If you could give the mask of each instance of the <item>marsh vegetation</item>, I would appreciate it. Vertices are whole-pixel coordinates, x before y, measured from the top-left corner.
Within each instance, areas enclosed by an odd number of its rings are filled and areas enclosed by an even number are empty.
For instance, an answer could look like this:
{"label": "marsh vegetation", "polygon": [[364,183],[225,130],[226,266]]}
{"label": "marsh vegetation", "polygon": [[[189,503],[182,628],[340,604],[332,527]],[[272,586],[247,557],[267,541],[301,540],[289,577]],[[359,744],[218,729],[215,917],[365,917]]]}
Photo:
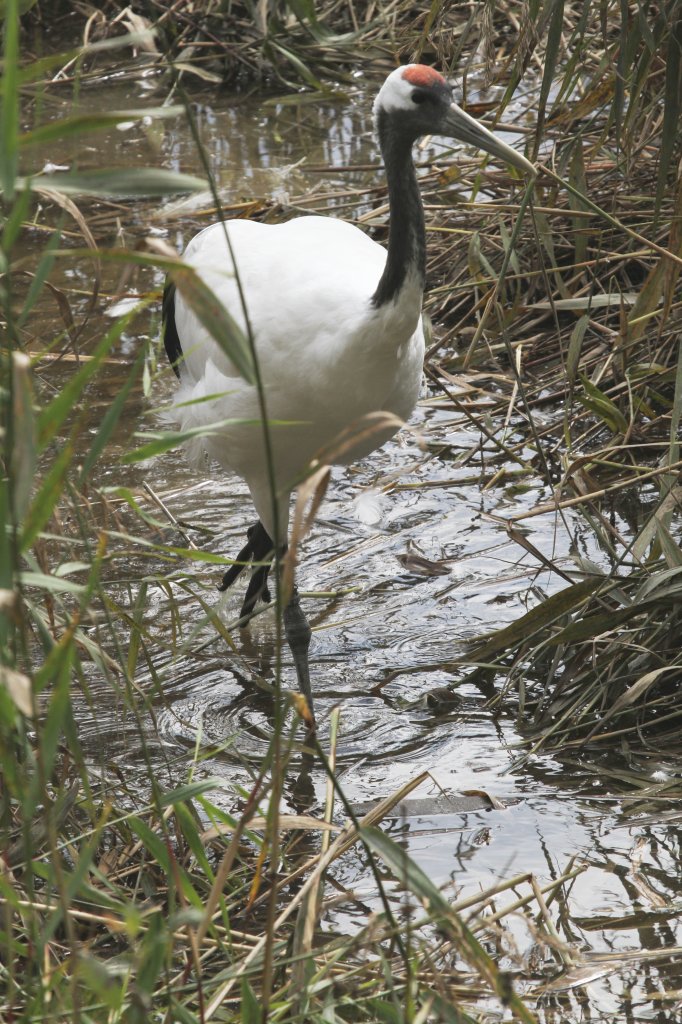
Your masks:
{"label": "marsh vegetation", "polygon": [[[0,1016],[9,1021],[407,1020],[670,1020],[679,999],[679,791],[682,561],[680,503],[682,189],[680,141],[682,14],[678,4],[504,3],[441,4],[161,2],[21,5],[4,0],[0,173],[3,196],[1,382],[3,469],[0,488]],[[306,751],[273,616],[262,616],[248,640],[235,627],[238,598],[216,604],[215,585],[249,517],[240,485],[192,478],[164,414],[173,387],[158,347],[158,298],[167,273],[208,318],[211,302],[174,256],[191,234],[218,214],[276,221],[314,211],[350,219],[385,241],[385,187],[377,167],[368,112],[375,87],[396,62],[418,59],[454,73],[466,108],[505,134],[541,167],[533,189],[481,156],[426,141],[417,157],[429,228],[427,392],[404,439],[335,482],[304,549],[302,587],[314,613],[313,669],[323,725]],[[470,791],[445,814],[433,796],[442,785]],[[442,829],[448,852],[428,835]]]}

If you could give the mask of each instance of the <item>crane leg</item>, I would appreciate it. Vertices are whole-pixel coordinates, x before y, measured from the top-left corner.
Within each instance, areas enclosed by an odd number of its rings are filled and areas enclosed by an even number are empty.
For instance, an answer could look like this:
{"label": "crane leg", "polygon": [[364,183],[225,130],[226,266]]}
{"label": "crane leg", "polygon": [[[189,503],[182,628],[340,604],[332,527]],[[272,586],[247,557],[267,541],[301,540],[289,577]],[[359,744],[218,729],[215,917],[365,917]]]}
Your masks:
{"label": "crane leg", "polygon": [[283,619],[287,640],[292,653],[298,681],[299,688],[305,697],[314,720],[314,707],[309,672],[308,653],[311,637],[311,630],[301,606],[297,589],[294,587],[291,597],[283,612]]}
{"label": "crane leg", "polygon": [[247,530],[247,542],[238,554],[234,564],[226,572],[218,589],[223,592],[229,588],[241,574],[250,562],[265,562],[253,570],[242,606],[240,617],[240,624],[245,625],[260,597],[266,602],[270,602],[270,595],[267,585],[273,551],[273,543],[262,524],[259,520]]}
{"label": "crane leg", "polygon": [[[240,624],[245,625],[248,620],[251,616],[258,600],[261,599],[266,603],[270,603],[271,597],[267,584],[268,577],[271,565],[267,563],[253,570],[245,595],[240,614]],[[270,553],[272,557],[272,550]]]}
{"label": "crane leg", "polygon": [[[233,565],[226,571],[218,589],[223,592],[230,587],[250,563],[258,563],[252,572],[240,613],[239,626],[246,626],[259,599],[269,602],[268,578],[274,553],[274,544],[259,520],[247,530],[247,542],[238,554]],[[283,612],[283,620],[287,641],[291,650],[300,690],[306,698],[314,721],[313,702],[309,670],[308,653],[311,637],[311,630],[302,608],[296,586]]]}

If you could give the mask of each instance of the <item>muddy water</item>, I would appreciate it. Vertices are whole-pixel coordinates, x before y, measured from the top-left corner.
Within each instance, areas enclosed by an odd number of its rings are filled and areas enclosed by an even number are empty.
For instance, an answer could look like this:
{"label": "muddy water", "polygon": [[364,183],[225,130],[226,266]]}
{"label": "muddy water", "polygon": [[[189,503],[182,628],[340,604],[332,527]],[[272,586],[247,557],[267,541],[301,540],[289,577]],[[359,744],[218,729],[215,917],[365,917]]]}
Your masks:
{"label": "muddy water", "polygon": [[[675,1020],[655,997],[661,990],[682,988],[682,972],[668,952],[682,940],[674,906],[682,897],[679,867],[680,826],[656,823],[655,773],[666,765],[639,766],[640,803],[619,779],[620,763],[604,762],[596,773],[585,755],[568,766],[540,756],[515,769],[520,750],[512,700],[493,711],[487,706],[494,693],[451,666],[468,638],[513,620],[544,595],[563,586],[509,539],[499,520],[533,507],[544,498],[542,487],[484,486],[501,464],[437,396],[426,392],[410,427],[381,451],[347,471],[336,471],[315,530],[303,545],[298,581],[312,629],[311,672],[322,736],[332,707],[342,707],[338,761],[346,794],[356,802],[383,796],[425,769],[431,773],[419,796],[484,789],[504,804],[504,809],[408,818],[392,826],[433,880],[463,897],[519,873],[532,871],[543,885],[581,863],[587,869],[566,886],[560,917],[560,935],[595,964],[595,980],[577,989],[544,995],[540,1014],[544,1021]],[[124,570],[119,559],[108,584],[125,607],[134,602],[145,575],[150,660],[138,659],[137,684],[151,702],[140,723],[104,681],[90,680],[90,702],[78,710],[84,748],[106,773],[114,763],[133,786],[144,780],[148,758],[164,785],[184,782],[195,747],[223,746],[221,754],[206,758],[194,771],[247,785],[273,731],[273,702],[257,680],[273,680],[276,625],[271,611],[259,616],[246,637],[234,631],[235,652],[204,621],[197,595],[215,607],[228,626],[236,619],[242,591],[218,597],[219,567],[172,564],[167,586],[156,581],[164,566],[132,554]],[[254,97],[204,96],[193,109],[224,197],[273,197],[303,210],[299,197],[311,189],[342,191],[372,179],[372,171],[320,174],[309,166],[365,164],[376,159],[364,102],[264,106]],[[134,392],[128,414],[94,480],[99,485],[152,486],[201,548],[234,556],[253,517],[245,487],[239,480],[196,475],[177,451],[131,469],[113,460],[131,444],[130,428],[152,429],[173,392],[174,378],[161,359],[148,396]],[[78,149],[79,162],[150,163],[201,171],[190,134],[180,121],[115,133]],[[580,514],[569,512],[563,522],[547,516],[528,521],[530,541],[562,565],[573,549],[601,564],[604,558]],[[180,248],[196,227],[190,203],[181,218],[153,217],[147,204],[121,212],[123,230],[135,235],[152,229]],[[93,429],[120,386],[141,336],[127,335],[93,403]],[[372,900],[372,884],[362,861],[348,857],[335,871],[339,883]],[[106,98],[111,107],[160,102],[162,95],[141,96],[109,83]],[[521,955],[532,957],[536,942],[519,919],[509,925]],[[356,912],[350,904],[329,914],[329,927],[348,927]],[[307,780],[307,799],[320,799],[325,782],[315,769]],[[445,686],[452,692],[449,704],[433,707],[426,695]],[[82,103],[101,110],[102,91],[83,92]],[[44,159],[67,164],[76,154],[51,150]],[[293,670],[284,651],[284,683],[293,686]],[[289,804],[300,805],[302,792],[286,785]],[[414,558],[415,554],[441,566],[438,574]],[[624,535],[631,524],[615,522]]]}

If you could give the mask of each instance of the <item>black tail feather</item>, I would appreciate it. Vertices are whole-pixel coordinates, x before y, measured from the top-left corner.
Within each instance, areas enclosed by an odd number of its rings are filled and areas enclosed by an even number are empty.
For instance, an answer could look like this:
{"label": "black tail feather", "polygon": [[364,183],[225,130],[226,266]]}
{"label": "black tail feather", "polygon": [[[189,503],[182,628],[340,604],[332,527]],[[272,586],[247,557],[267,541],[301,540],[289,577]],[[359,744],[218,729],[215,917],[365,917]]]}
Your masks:
{"label": "black tail feather", "polygon": [[179,363],[182,359],[183,353],[175,321],[175,300],[176,286],[169,280],[164,289],[162,304],[162,328],[164,345],[170,363],[177,377],[180,378]]}

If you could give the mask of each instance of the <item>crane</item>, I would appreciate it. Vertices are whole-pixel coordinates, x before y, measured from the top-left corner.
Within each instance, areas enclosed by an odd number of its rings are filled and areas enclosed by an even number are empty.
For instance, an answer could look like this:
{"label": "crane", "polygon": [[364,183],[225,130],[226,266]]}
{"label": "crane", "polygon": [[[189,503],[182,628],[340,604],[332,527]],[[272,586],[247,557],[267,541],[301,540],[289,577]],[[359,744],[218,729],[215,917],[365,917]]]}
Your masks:
{"label": "crane", "polygon": [[[475,146],[533,176],[533,164],[486,129],[453,102],[451,85],[431,66],[409,63],[390,72],[373,103],[374,120],[387,180],[390,216],[387,250],[355,226],[336,218],[310,215],[273,225],[238,219],[212,224],[195,235],[182,257],[203,279],[244,332],[250,331],[257,355],[268,421],[270,460],[265,438],[257,389],[244,379],[171,282],[166,285],[163,301],[163,336],[168,357],[180,383],[174,409],[183,429],[203,428],[204,434],[189,444],[191,459],[205,456],[246,481],[258,519],[218,589],[227,590],[249,563],[253,569],[241,610],[240,624],[247,624],[259,599],[269,600],[268,575],[276,541],[286,548],[290,499],[294,483],[320,450],[369,414],[386,411],[396,418],[377,432],[357,431],[357,442],[346,443],[333,461],[344,465],[382,446],[414,409],[421,386],[424,346],[421,313],[425,276],[425,223],[411,147],[424,134],[444,136]],[[295,586],[282,613],[286,636],[293,656],[299,687],[313,709],[307,656],[311,634]]]}

